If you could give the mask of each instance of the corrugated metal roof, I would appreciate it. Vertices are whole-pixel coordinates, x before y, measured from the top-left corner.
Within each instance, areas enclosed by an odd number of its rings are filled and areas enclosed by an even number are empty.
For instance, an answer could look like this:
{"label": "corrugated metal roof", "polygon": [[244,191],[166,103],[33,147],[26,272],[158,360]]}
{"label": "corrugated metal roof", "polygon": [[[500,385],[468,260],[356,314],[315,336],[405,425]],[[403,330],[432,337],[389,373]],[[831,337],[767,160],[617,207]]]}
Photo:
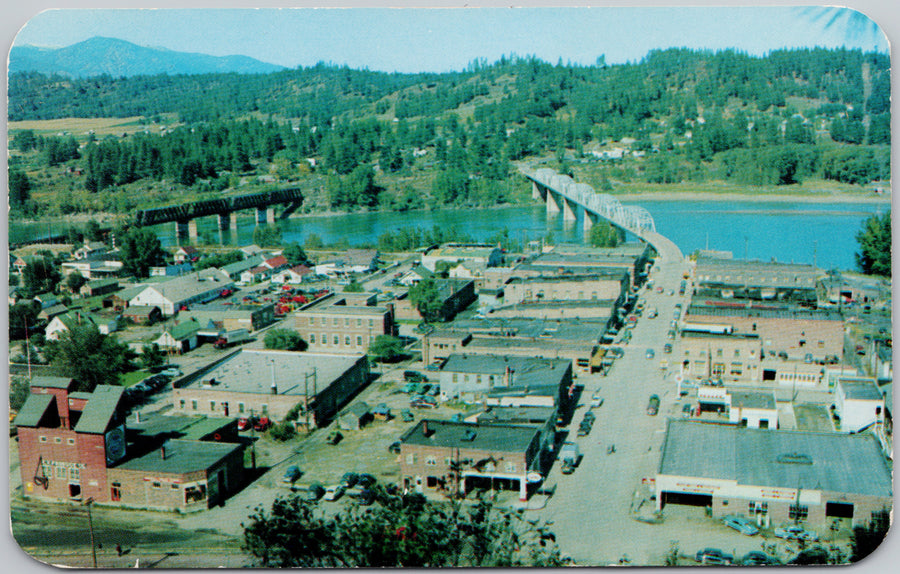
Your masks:
{"label": "corrugated metal roof", "polygon": [[14,425],[24,427],[37,427],[45,413],[55,398],[53,394],[36,394],[32,393],[28,397],[15,419]]}
{"label": "corrugated metal roof", "polygon": [[734,480],[740,485],[762,486],[852,493],[875,496],[892,497],[892,477],[875,436],[756,429],[674,420],[669,423],[658,473],[666,475]]}
{"label": "corrugated metal roof", "polygon": [[160,450],[156,449],[142,456],[127,460],[116,467],[122,469],[158,473],[182,474],[192,472],[205,470],[217,465],[225,458],[235,451],[244,448],[241,444],[186,440],[182,439],[172,439],[164,442],[165,455],[164,459]]}
{"label": "corrugated metal roof", "polygon": [[106,431],[115,413],[124,390],[122,387],[105,385],[100,385],[95,388],[82,413],[74,430],[81,433],[101,434]]}

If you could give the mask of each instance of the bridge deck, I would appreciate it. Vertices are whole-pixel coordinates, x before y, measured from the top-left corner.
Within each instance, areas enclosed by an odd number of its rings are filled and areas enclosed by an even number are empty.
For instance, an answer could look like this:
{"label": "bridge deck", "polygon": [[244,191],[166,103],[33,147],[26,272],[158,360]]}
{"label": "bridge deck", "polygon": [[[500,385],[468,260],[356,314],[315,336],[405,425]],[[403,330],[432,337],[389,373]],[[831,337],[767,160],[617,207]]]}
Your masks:
{"label": "bridge deck", "polygon": [[267,207],[270,205],[302,202],[303,196],[299,188],[286,188],[286,189],[212,199],[138,211],[135,215],[135,222],[137,226],[146,226],[175,221],[188,221],[192,219],[211,215],[224,214],[242,210]]}

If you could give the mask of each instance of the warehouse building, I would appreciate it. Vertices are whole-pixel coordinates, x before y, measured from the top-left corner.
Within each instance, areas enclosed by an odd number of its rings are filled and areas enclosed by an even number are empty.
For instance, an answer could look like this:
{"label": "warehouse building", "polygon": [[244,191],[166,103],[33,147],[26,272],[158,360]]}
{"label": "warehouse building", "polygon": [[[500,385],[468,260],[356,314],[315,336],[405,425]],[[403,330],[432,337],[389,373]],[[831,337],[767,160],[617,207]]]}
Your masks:
{"label": "warehouse building", "polygon": [[299,422],[305,425],[308,421],[310,429],[316,428],[334,417],[340,408],[368,382],[369,366],[365,355],[347,355],[242,349],[177,382],[173,392],[173,412],[179,414],[202,415],[218,417],[247,417],[252,415],[265,416],[276,422],[282,422],[292,408],[299,407]]}
{"label": "warehouse building", "polygon": [[697,259],[695,275],[695,296],[788,301],[816,304],[817,298],[816,290],[818,280],[826,275],[824,271],[814,266],[803,264],[726,259],[714,257],[701,256]]}
{"label": "warehouse building", "polygon": [[668,426],[655,485],[658,511],[668,504],[682,504],[709,507],[713,517],[720,518],[729,515],[744,515],[767,527],[788,523],[803,522],[814,528],[828,527],[831,518],[849,518],[854,526],[866,524],[875,512],[892,508],[892,475],[874,435],[848,435],[833,433],[764,430],[688,421],[670,420]]}

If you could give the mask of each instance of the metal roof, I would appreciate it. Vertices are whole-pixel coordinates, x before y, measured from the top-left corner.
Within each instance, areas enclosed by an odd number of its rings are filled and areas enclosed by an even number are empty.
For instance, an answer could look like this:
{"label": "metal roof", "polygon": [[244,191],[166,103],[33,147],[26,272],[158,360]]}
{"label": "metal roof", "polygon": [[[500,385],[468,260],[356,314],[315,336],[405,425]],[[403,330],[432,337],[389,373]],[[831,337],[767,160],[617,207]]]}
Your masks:
{"label": "metal roof", "polygon": [[104,385],[98,385],[91,394],[74,430],[81,433],[101,434],[105,432],[114,416],[120,400],[124,391],[123,387]]}
{"label": "metal roof", "polygon": [[164,459],[160,449],[156,449],[144,455],[124,461],[116,467],[120,469],[157,473],[182,474],[206,470],[215,466],[232,453],[243,448],[242,444],[176,439],[170,439],[164,443],[165,455]]}
{"label": "metal roof", "polygon": [[175,415],[163,415],[156,413],[141,414],[141,422],[132,421],[127,424],[127,432],[137,434],[141,441],[156,439],[169,439],[200,440],[215,432],[220,431],[234,423],[234,418]]}
{"label": "metal roof", "polygon": [[776,404],[775,397],[773,392],[741,391],[731,391],[731,403],[732,407],[752,408],[774,410],[776,409]]}
{"label": "metal roof", "polygon": [[177,303],[208,293],[232,287],[234,283],[226,273],[216,268],[210,268],[198,272],[194,272],[174,278],[170,280],[146,287],[155,291],[163,298],[173,303]]}
{"label": "metal roof", "polygon": [[27,398],[14,421],[15,426],[28,427],[37,427],[49,407],[55,398],[54,394],[38,394],[32,393]]}
{"label": "metal roof", "polygon": [[45,376],[34,376],[31,383],[31,387],[69,389],[73,382],[73,379],[69,377]]}
{"label": "metal roof", "polygon": [[668,427],[658,474],[715,479],[733,480],[742,485],[828,491],[887,497],[892,496],[892,475],[881,452],[880,445],[875,436],[743,428],[734,426],[670,420]]}
{"label": "metal roof", "polygon": [[[427,419],[421,421],[402,438],[404,444],[473,450],[520,453],[526,452],[539,433],[536,427],[509,425],[484,425]],[[428,432],[427,437],[424,431],[427,422]]]}

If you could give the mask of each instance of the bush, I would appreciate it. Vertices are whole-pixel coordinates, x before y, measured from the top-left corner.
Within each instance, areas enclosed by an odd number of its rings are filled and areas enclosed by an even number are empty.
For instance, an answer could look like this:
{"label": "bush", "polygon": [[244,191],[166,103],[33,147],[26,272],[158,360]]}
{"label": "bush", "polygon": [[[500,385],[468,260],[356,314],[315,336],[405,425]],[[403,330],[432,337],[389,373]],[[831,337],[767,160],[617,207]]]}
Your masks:
{"label": "bush", "polygon": [[296,430],[291,422],[286,421],[271,428],[269,432],[272,439],[280,442],[284,442],[293,438],[296,436]]}

